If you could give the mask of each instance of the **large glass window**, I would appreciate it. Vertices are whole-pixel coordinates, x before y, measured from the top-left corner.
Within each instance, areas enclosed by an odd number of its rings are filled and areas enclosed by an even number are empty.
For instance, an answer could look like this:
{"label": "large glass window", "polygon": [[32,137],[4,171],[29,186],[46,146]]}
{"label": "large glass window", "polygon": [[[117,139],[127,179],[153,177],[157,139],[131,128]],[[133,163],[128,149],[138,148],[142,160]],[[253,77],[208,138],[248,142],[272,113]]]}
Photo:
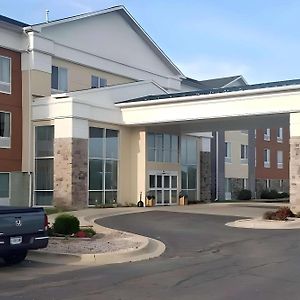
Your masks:
{"label": "large glass window", "polygon": [[147,136],[147,153],[148,161],[159,162],[174,163],[178,163],[178,140],[179,140],[178,136],[174,135],[157,133],[148,133]]}
{"label": "large glass window", "polygon": [[55,90],[62,91],[67,91],[68,89],[68,71],[67,69],[62,67],[52,66],[51,84],[51,88]]}
{"label": "large glass window", "polygon": [[11,142],[10,124],[11,114],[6,112],[0,112],[0,148],[10,148]]}
{"label": "large glass window", "polygon": [[53,169],[54,165],[54,149],[53,151],[54,143],[54,126],[40,126],[35,128],[35,205],[47,206],[53,204],[53,177],[54,173]]}
{"label": "large glass window", "polygon": [[0,92],[7,93],[11,93],[11,58],[2,56],[0,56]]}
{"label": "large glass window", "polygon": [[197,143],[197,138],[188,136],[182,136],[181,139],[181,188],[184,193],[188,196],[189,200],[197,200]]}
{"label": "large glass window", "polygon": [[9,181],[10,178],[9,173],[0,173],[0,198],[8,198],[10,197],[9,186],[10,186]]}
{"label": "large glass window", "polygon": [[112,203],[117,200],[118,162],[118,131],[109,129],[90,127],[89,130],[89,205],[106,204]]}

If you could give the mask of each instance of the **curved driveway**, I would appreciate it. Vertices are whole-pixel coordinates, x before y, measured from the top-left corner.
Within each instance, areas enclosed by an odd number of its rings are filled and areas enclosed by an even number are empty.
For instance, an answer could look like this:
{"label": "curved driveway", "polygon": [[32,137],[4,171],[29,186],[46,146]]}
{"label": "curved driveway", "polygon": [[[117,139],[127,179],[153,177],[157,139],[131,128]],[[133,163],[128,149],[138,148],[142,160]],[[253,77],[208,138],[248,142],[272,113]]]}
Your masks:
{"label": "curved driveway", "polygon": [[97,220],[99,224],[114,228],[141,234],[162,240],[167,245],[167,250],[161,257],[145,261],[85,268],[80,268],[72,266],[43,264],[26,261],[22,264],[11,268],[5,267],[0,268],[0,299],[37,299],[108,300],[142,300],[146,299],[181,300],[234,300],[299,299],[300,263],[300,230],[254,230],[225,227],[225,223],[237,218],[209,215],[177,213],[162,211],[147,212],[115,216]]}
{"label": "curved driveway", "polygon": [[[130,291],[131,297],[120,299],[147,299],[146,295],[151,295],[148,299],[238,299],[265,299],[283,299],[288,295],[289,299],[299,299],[300,265],[300,230],[256,230],[225,227],[224,223],[237,219],[232,217],[177,213],[156,211],[143,213],[112,217],[99,220],[99,224],[113,228],[141,234],[163,241],[167,247],[166,252],[158,259],[142,264],[146,275],[150,269],[155,270],[151,275],[147,275],[135,280],[136,288]],[[128,283],[124,283],[117,288],[128,290]]]}

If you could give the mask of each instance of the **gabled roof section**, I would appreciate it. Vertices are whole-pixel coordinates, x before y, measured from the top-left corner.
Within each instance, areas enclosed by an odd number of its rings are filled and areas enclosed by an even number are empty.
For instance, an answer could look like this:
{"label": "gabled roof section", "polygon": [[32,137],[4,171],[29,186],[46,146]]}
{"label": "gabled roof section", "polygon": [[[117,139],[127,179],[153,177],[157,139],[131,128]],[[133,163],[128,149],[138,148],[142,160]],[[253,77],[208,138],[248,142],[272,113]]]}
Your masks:
{"label": "gabled roof section", "polygon": [[150,47],[175,73],[180,76],[184,77],[183,73],[179,69],[163,51],[145,31],[137,21],[133,17],[125,7],[121,5],[122,6],[114,6],[103,10],[92,12],[77,15],[65,18],[47,22],[37,24],[30,26],[34,29],[39,31],[43,28],[56,25],[61,24],[95,16],[99,16],[105,14],[113,12],[118,12],[128,23],[131,27]]}
{"label": "gabled roof section", "polygon": [[243,85],[247,85],[247,83],[243,77],[242,75],[235,75],[237,76],[224,77],[211,79],[199,81],[188,77],[182,80],[182,83],[199,89],[218,88],[223,88],[239,80],[240,80]]}
{"label": "gabled roof section", "polygon": [[0,25],[4,25],[4,26],[19,30],[22,30],[23,27],[29,26],[28,24],[18,21],[14,19],[9,18],[3,15],[0,15]]}
{"label": "gabled roof section", "polygon": [[281,81],[262,83],[250,85],[239,86],[220,88],[204,89],[196,91],[182,92],[169,94],[155,95],[150,95],[145,97],[141,97],[120,102],[116,103],[117,104],[124,105],[132,103],[144,102],[156,100],[158,104],[160,100],[165,100],[175,98],[179,98],[193,96],[203,96],[217,94],[221,94],[237,92],[250,91],[263,91],[264,89],[273,88],[291,89],[293,86],[298,89],[300,88],[300,79],[295,79],[291,80]]}

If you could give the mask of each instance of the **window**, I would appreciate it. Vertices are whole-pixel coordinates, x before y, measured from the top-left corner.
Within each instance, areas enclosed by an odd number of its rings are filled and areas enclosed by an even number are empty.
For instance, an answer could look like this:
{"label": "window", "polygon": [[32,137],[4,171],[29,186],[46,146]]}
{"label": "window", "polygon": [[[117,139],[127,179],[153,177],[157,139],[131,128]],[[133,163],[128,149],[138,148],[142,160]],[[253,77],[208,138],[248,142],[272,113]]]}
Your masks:
{"label": "window", "polygon": [[229,142],[225,142],[225,162],[230,163],[231,163],[232,158],[231,153],[231,143]]}
{"label": "window", "polygon": [[181,188],[183,192],[187,194],[190,200],[197,200],[197,138],[190,136],[182,136],[181,139]]}
{"label": "window", "polygon": [[243,178],[242,181],[243,189],[248,189],[248,179],[247,178]]}
{"label": "window", "polygon": [[283,141],[283,128],[278,128],[277,131],[277,142],[282,143]]}
{"label": "window", "polygon": [[35,128],[35,204],[42,206],[49,206],[53,204],[53,178],[54,174],[53,170],[54,166],[54,126],[40,126]]}
{"label": "window", "polygon": [[[10,178],[9,173],[0,173],[0,199],[3,198],[10,198]],[[0,203],[2,203],[1,201]]]}
{"label": "window", "polygon": [[0,148],[10,148],[11,144],[11,140],[10,125],[11,114],[6,112],[0,112]]}
{"label": "window", "polygon": [[280,179],[279,182],[279,192],[283,192],[283,179]]}
{"label": "window", "polygon": [[51,86],[51,88],[58,91],[62,91],[64,92],[68,90],[68,71],[67,69],[62,67],[52,66]]}
{"label": "window", "polygon": [[242,143],[241,148],[241,163],[248,163],[248,145],[243,145]]}
{"label": "window", "polygon": [[264,149],[264,167],[266,168],[270,168],[270,149]]}
{"label": "window", "polygon": [[90,127],[89,130],[89,205],[105,204],[117,201],[118,163],[118,135],[118,131],[109,129],[102,128]]}
{"label": "window", "polygon": [[157,133],[147,133],[147,153],[148,161],[159,162],[174,163],[178,163],[178,140],[179,140],[178,136],[174,135],[165,134]]}
{"label": "window", "polygon": [[0,92],[11,94],[11,58],[2,56],[0,56]]}
{"label": "window", "polygon": [[283,167],[283,151],[277,151],[277,167],[278,169],[282,169]]}
{"label": "window", "polygon": [[270,141],[270,128],[266,128],[264,131],[264,140],[266,141]]}
{"label": "window", "polygon": [[225,187],[225,200],[231,200],[232,196],[232,179],[230,178],[225,178],[225,183],[224,181]]}
{"label": "window", "polygon": [[92,75],[91,78],[91,88],[95,88],[106,87],[107,85],[107,79]]}

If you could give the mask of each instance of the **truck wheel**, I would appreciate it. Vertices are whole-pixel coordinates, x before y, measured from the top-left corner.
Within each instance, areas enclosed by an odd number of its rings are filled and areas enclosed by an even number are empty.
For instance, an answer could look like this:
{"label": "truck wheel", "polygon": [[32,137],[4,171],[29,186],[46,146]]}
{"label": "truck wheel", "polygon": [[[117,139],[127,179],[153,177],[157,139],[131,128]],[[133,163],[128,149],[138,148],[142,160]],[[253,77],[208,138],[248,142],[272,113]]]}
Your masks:
{"label": "truck wheel", "polygon": [[27,254],[27,250],[15,250],[17,251],[13,251],[8,255],[4,257],[3,258],[6,264],[9,265],[16,264],[21,262],[26,258]]}

